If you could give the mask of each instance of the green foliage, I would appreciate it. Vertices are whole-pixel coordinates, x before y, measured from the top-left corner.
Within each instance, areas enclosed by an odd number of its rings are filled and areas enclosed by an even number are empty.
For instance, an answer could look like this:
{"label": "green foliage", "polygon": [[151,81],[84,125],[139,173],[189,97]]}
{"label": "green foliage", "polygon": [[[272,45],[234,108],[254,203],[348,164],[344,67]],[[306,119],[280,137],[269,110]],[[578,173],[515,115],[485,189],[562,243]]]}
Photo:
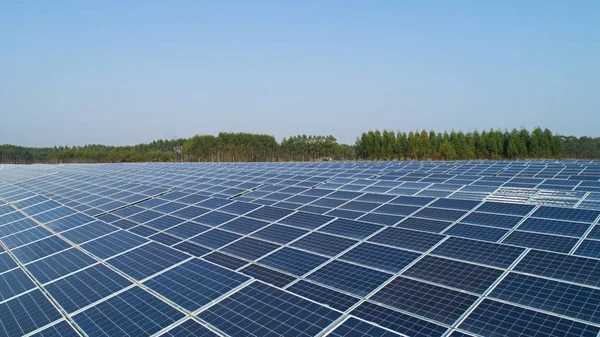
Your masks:
{"label": "green foliage", "polygon": [[0,145],[0,162],[17,164],[30,163],[84,163],[107,162],[157,162],[184,161],[225,162],[274,161],[350,160],[356,158],[355,147],[347,145],[339,145],[334,136],[296,136],[285,139],[279,144],[273,136],[247,133],[220,133],[216,136],[210,135],[197,135],[189,139],[159,140],[146,144],[140,144],[133,146],[118,146],[92,145],[68,147],[38,148],[31,148],[8,145]]}
{"label": "green foliage", "polygon": [[356,148],[357,159],[372,160],[400,160],[404,159],[413,160],[449,160],[524,159],[528,158],[535,159],[550,158],[561,159],[565,157],[572,158],[583,158],[587,159],[600,158],[600,138],[577,137],[564,137],[553,135],[550,130],[537,127],[530,132],[525,128],[502,131],[498,129],[480,132],[476,131],[466,133],[454,131],[441,133],[423,131],[397,132],[394,142],[393,151],[391,155],[387,144],[391,144],[393,138],[388,131],[384,130],[383,135],[377,130],[364,133],[357,139]]}
{"label": "green foliage", "polygon": [[286,138],[279,144],[273,136],[247,133],[220,133],[216,136],[210,135],[197,135],[191,138],[170,140],[157,140],[150,143],[127,146],[109,146],[94,144],[82,146],[62,146],[50,148],[33,148],[10,145],[0,145],[0,163],[16,164],[39,163],[82,163],[115,162],[188,161],[221,162],[278,161],[355,160],[441,160],[532,159],[553,158],[600,159],[600,138],[564,136],[554,135],[550,130],[537,127],[530,132],[525,129],[475,131],[466,133],[454,131],[439,133],[423,129],[409,132],[396,132],[386,129],[363,132],[354,145],[339,144],[333,135],[299,135]]}

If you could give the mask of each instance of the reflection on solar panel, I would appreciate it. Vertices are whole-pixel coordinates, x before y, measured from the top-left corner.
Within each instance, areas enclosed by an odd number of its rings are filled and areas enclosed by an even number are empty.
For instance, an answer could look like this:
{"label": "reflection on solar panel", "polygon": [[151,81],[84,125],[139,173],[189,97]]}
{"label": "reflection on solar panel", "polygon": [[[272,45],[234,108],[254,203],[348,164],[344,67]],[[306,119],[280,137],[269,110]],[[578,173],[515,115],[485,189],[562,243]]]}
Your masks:
{"label": "reflection on solar panel", "polygon": [[26,166],[7,165],[0,167],[0,335],[15,336],[150,336],[462,336],[488,335],[509,336],[596,336],[600,331],[600,163],[585,161],[537,161],[491,162],[166,163]]}

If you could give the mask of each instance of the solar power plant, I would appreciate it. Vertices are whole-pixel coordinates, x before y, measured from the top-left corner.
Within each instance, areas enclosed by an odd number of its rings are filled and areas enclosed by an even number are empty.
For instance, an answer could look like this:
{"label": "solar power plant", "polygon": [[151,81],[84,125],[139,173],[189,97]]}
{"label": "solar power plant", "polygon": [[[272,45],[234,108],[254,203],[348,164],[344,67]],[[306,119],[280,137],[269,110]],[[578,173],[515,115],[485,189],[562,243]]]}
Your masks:
{"label": "solar power plant", "polygon": [[476,161],[470,162],[324,162],[302,163],[173,163],[0,166],[0,335],[5,336],[515,336],[597,336],[600,329],[600,163],[587,161]]}

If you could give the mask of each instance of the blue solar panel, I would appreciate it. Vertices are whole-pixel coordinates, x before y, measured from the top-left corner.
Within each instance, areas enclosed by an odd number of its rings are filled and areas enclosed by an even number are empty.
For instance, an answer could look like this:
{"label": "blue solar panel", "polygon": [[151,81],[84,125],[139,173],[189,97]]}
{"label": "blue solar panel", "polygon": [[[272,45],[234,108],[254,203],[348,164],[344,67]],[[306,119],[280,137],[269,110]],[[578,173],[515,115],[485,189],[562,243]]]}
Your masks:
{"label": "blue solar panel", "polygon": [[218,335],[202,325],[193,319],[189,319],[163,334],[160,336],[167,337],[183,337],[187,336],[208,337],[217,337]]}
{"label": "blue solar panel", "polygon": [[246,335],[267,336],[314,336],[338,318],[340,314],[332,310],[288,293],[273,287],[255,282],[216,304],[207,310],[200,313],[198,317],[229,335],[236,336]]}
{"label": "blue solar panel", "polygon": [[213,249],[217,249],[234,241],[240,238],[241,236],[237,234],[220,230],[218,229],[213,229],[190,239],[190,241],[204,246]]}
{"label": "blue solar panel", "polygon": [[0,304],[0,326],[3,332],[7,336],[21,336],[31,332],[63,317],[47,298],[43,295],[41,291],[37,289]]}
{"label": "blue solar panel", "polygon": [[535,250],[531,250],[515,267],[514,270],[526,273],[548,277],[587,285],[596,286],[600,286],[600,260],[591,259]]}
{"label": "blue solar panel", "polygon": [[232,255],[250,260],[255,260],[268,253],[280,247],[280,246],[275,244],[247,237],[221,248],[221,251],[228,253]]}
{"label": "blue solar panel", "polygon": [[451,325],[476,301],[478,297],[473,295],[401,277],[397,277],[370,298],[374,301],[379,302],[401,310],[434,320],[443,323]]}
{"label": "blue solar panel", "polygon": [[72,272],[93,264],[97,262],[95,259],[75,248],[71,248],[57,254],[53,255],[47,257],[27,265],[26,268],[39,282],[43,284]]}
{"label": "blue solar panel", "polygon": [[583,240],[577,249],[574,254],[577,255],[596,258],[600,258],[600,241],[590,240]]}
{"label": "blue solar panel", "polygon": [[217,211],[212,211],[214,212],[207,213],[201,216],[194,219],[194,221],[203,224],[211,226],[218,226],[237,217],[231,214],[226,213]]}
{"label": "blue solar panel", "polygon": [[165,231],[165,233],[184,239],[187,239],[207,231],[211,229],[211,227],[204,225],[199,224],[191,221],[188,221],[176,226],[170,228]]}
{"label": "blue solar panel", "polygon": [[151,335],[174,323],[185,316],[185,315],[156,297],[138,287],[137,286],[98,304],[72,317],[77,324],[86,334],[94,336],[111,336],[118,335],[141,336]]}
{"label": "blue solar panel", "polygon": [[329,260],[327,258],[317,255],[286,247],[273,253],[258,261],[260,263],[265,265],[288,273],[297,276],[301,276]]}
{"label": "blue solar panel", "polygon": [[394,337],[401,336],[397,334],[363,321],[351,317],[340,325],[335,328],[328,336],[337,337],[347,337],[351,336],[356,337],[366,336],[379,337]]}
{"label": "blue solar panel", "polygon": [[434,207],[446,208],[459,210],[463,210],[467,211],[472,209],[477,206],[480,202],[468,200],[452,199],[439,199],[430,205]]}
{"label": "blue solar panel", "polygon": [[[0,251],[0,305],[37,291],[29,275],[43,283],[46,291],[82,326],[81,334],[106,334],[211,335],[217,334],[262,335],[402,335],[433,336],[578,334],[595,333],[600,326],[596,312],[600,282],[600,229],[592,227],[600,214],[597,204],[600,168],[597,162],[579,161],[524,161],[418,162],[165,163],[49,166],[43,170],[33,166],[16,166],[0,171],[0,180],[7,176],[11,184],[0,183],[0,199],[14,204],[0,206],[0,239],[11,253]],[[252,284],[283,293],[290,298],[336,311],[331,320],[313,328],[321,313],[307,320],[304,313],[258,292],[240,307],[236,297]],[[66,318],[60,315],[36,329],[48,336],[77,333]],[[135,290],[145,299],[129,306],[117,299]],[[210,311],[216,326],[189,313],[188,309],[200,314]],[[42,226],[18,211],[28,206],[24,211],[42,222]],[[283,322],[273,307],[291,317]],[[13,258],[28,268],[27,276]],[[133,278],[143,283],[142,289],[131,282]],[[226,311],[234,305],[237,318]],[[134,295],[124,302],[138,302]],[[218,306],[232,299],[228,308]]]}
{"label": "blue solar panel", "polygon": [[325,234],[317,233],[312,233],[294,242],[290,246],[303,249],[313,252],[329,256],[334,256],[353,246],[357,241]]}
{"label": "blue solar panel", "polygon": [[392,226],[400,221],[404,219],[404,217],[400,216],[373,213],[369,213],[359,218],[360,221],[364,221],[374,223],[390,226]]}
{"label": "blue solar panel", "polygon": [[93,303],[118,291],[132,285],[132,283],[107,267],[101,264],[98,264],[85,269],[46,285],[45,288],[66,312],[71,313]]}
{"label": "blue solar panel", "polygon": [[449,222],[429,219],[424,219],[418,218],[410,217],[396,225],[396,227],[410,229],[435,233],[439,233],[443,231],[453,223]]}
{"label": "blue solar panel", "polygon": [[102,259],[105,259],[147,242],[149,240],[125,231],[118,231],[84,244],[81,247],[96,256]]}
{"label": "blue solar panel", "polygon": [[340,259],[376,268],[395,273],[401,270],[421,255],[420,254],[389,247],[368,243],[362,243],[356,247],[341,256]]}
{"label": "blue solar panel", "polygon": [[67,231],[60,234],[67,239],[77,244],[81,244],[82,243],[96,238],[118,230],[118,228],[101,221],[94,221],[89,223]]}
{"label": "blue solar panel", "polygon": [[250,218],[240,217],[235,219],[234,219],[223,225],[220,228],[240,234],[244,235],[248,234],[268,225],[270,223]]}
{"label": "blue solar panel", "polygon": [[434,234],[419,232],[397,228],[388,228],[368,239],[369,241],[393,246],[400,248],[404,248],[423,252],[428,250],[444,238],[444,236]]}
{"label": "blue solar panel", "polygon": [[271,241],[281,244],[286,244],[294,240],[307,233],[308,231],[301,229],[293,227],[286,226],[275,224],[269,226],[264,228],[250,236]]}
{"label": "blue solar panel", "polygon": [[16,263],[11,257],[8,253],[0,253],[0,273],[2,273],[13,268],[17,267]]}
{"label": "blue solar panel", "polygon": [[431,256],[425,256],[402,274],[408,276],[472,292],[482,294],[503,274],[502,270],[490,268],[482,266]]}
{"label": "blue solar panel", "polygon": [[70,244],[56,236],[53,236],[46,238],[12,250],[12,253],[23,263],[28,263],[39,259],[51,254],[70,248],[71,246]]}
{"label": "blue solar panel", "polygon": [[250,279],[243,275],[197,259],[193,259],[154,277],[144,282],[146,286],[185,309],[189,311],[194,311],[223,295]]}
{"label": "blue solar panel", "polygon": [[321,232],[343,236],[355,239],[363,239],[369,236],[384,227],[377,225],[364,222],[343,219],[338,219],[334,221],[319,229],[320,233]]}
{"label": "blue solar panel", "polygon": [[507,230],[497,228],[493,228],[481,226],[458,223],[450,228],[444,232],[444,234],[458,237],[469,238],[485,241],[496,242],[506,235],[509,231]]}
{"label": "blue solar panel", "polygon": [[573,222],[561,221],[544,219],[528,218],[522,224],[518,226],[519,230],[535,232],[549,234],[553,234],[576,237],[580,237],[585,234],[590,225]]}
{"label": "blue solar panel", "polygon": [[304,280],[300,280],[289,287],[288,290],[302,296],[330,307],[341,311],[345,311],[355,305],[359,300],[359,298],[348,295]]}
{"label": "blue solar panel", "polygon": [[0,274],[0,302],[22,293],[30,289],[35,288],[35,284],[30,280],[23,270],[19,269],[13,269],[13,270]]}
{"label": "blue solar panel", "polygon": [[472,212],[463,219],[462,218],[461,222],[470,224],[490,226],[493,227],[505,228],[509,229],[514,227],[518,223],[523,219],[521,217],[505,215],[497,214],[474,212]]}
{"label": "blue solar panel", "polygon": [[276,271],[272,269],[255,264],[252,264],[240,270],[240,272],[269,284],[273,285],[279,288],[282,288],[295,281],[296,279],[295,277]]}
{"label": "blue solar panel", "polygon": [[600,216],[600,211],[573,209],[553,207],[542,206],[532,214],[533,217],[546,218],[550,219],[565,220],[576,221],[590,223],[590,224]]}
{"label": "blue solar panel", "polygon": [[361,296],[365,296],[389,279],[392,275],[371,269],[339,261],[332,261],[309,275],[307,279],[312,280],[337,289]]}
{"label": "blue solar panel", "polygon": [[[600,322],[600,313],[597,309],[600,305],[600,290],[526,275],[510,273],[496,286],[489,296],[494,298],[567,316],[574,318],[597,323]],[[582,307],[582,303],[587,303],[583,306]]]}
{"label": "blue solar panel", "polygon": [[40,226],[37,226],[21,232],[7,236],[1,239],[0,240],[7,248],[12,249],[32,242],[44,238],[49,237],[52,233]]}
{"label": "blue solar panel", "polygon": [[144,245],[108,260],[108,263],[118,269],[135,279],[141,280],[177,263],[182,261],[189,257],[189,256],[171,248],[152,242]]}
{"label": "blue solar panel", "polygon": [[482,212],[495,213],[509,215],[524,216],[528,214],[532,210],[535,208],[535,205],[515,204],[504,203],[494,202],[486,202],[480,206],[476,209],[478,212]]}
{"label": "blue solar panel", "polygon": [[381,326],[406,335],[418,337],[437,336],[441,336],[446,332],[447,328],[437,324],[397,311],[393,310],[368,302],[364,302],[351,312],[355,316],[375,323]]}
{"label": "blue solar panel", "polygon": [[58,323],[46,328],[39,332],[30,336],[39,337],[78,337],[81,335],[66,321],[62,321]]}
{"label": "blue solar panel", "polygon": [[526,250],[521,248],[491,243],[477,241],[451,237],[433,250],[432,254],[444,256],[466,261],[484,264],[502,268],[507,268]]}
{"label": "blue solar panel", "polygon": [[574,238],[557,236],[519,231],[514,231],[502,241],[502,243],[531,248],[547,250],[557,252],[567,253],[578,243],[578,239]]}
{"label": "blue solar panel", "polygon": [[458,327],[479,335],[526,336],[535,336],[539,335],[552,336],[595,336],[600,332],[600,328],[530,310],[504,303],[488,300],[484,300]]}
{"label": "blue solar panel", "polygon": [[207,254],[211,252],[211,250],[192,243],[185,241],[173,246],[173,248],[178,249],[194,256],[198,257]]}

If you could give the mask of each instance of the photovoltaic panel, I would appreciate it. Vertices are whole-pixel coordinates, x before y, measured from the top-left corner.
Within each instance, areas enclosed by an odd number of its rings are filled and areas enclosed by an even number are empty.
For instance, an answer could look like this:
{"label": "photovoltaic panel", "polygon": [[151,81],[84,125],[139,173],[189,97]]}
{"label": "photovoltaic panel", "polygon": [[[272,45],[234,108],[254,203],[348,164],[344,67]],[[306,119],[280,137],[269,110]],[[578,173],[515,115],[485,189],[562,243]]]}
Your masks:
{"label": "photovoltaic panel", "polygon": [[304,249],[313,252],[329,256],[334,256],[344,251],[354,245],[357,241],[349,239],[315,232],[310,234],[291,244],[292,247]]}
{"label": "photovoltaic panel", "polygon": [[344,219],[338,219],[319,229],[320,232],[345,236],[354,239],[363,239],[369,236],[375,232],[383,228],[382,226],[363,222]]}
{"label": "photovoltaic panel", "polygon": [[66,321],[62,321],[58,323],[48,327],[32,335],[32,336],[37,337],[79,337],[80,335],[73,327],[73,326]]}
{"label": "photovoltaic panel", "polygon": [[8,336],[21,336],[31,332],[63,317],[47,298],[43,295],[41,291],[37,289],[0,304],[0,326],[3,332]]}
{"label": "photovoltaic panel", "polygon": [[132,283],[104,265],[97,264],[89,268],[84,269],[68,276],[57,280],[49,284],[45,285],[45,288],[66,312],[71,313],[102,299],[120,290],[132,285]]}
{"label": "photovoltaic panel", "polygon": [[276,224],[273,224],[258,231],[250,236],[258,238],[275,242],[281,244],[286,244],[308,233],[308,231],[301,229],[289,226],[285,226]]}
{"label": "photovoltaic panel", "polygon": [[399,228],[387,228],[370,238],[369,241],[388,245],[400,248],[404,248],[424,252],[432,247],[444,238],[444,236],[440,235],[412,231]]}
{"label": "photovoltaic panel", "polygon": [[301,280],[288,287],[287,290],[312,300],[341,311],[346,311],[357,303],[359,302],[359,298],[324,287],[304,280]]}
{"label": "photovoltaic panel", "polygon": [[309,275],[307,279],[344,291],[361,296],[365,296],[389,279],[392,275],[378,271],[363,267],[339,261],[333,261],[328,264],[320,268]]}
{"label": "photovoltaic panel", "polygon": [[356,337],[364,336],[385,337],[394,337],[401,336],[397,334],[363,321],[351,317],[333,330],[328,336],[337,337],[355,336]]}
{"label": "photovoltaic panel", "polygon": [[550,235],[526,232],[518,231],[514,231],[502,241],[502,243],[531,248],[546,250],[557,252],[567,253],[578,243],[578,239],[569,237],[555,236]]}
{"label": "photovoltaic panel", "polygon": [[596,323],[600,322],[600,312],[597,311],[600,306],[600,290],[542,278],[514,273],[509,273],[494,289],[489,296],[498,299],[567,316],[574,318]]}
{"label": "photovoltaic panel", "polygon": [[260,263],[265,265],[288,273],[297,276],[301,276],[329,260],[327,258],[313,254],[286,247],[267,256],[258,261]]}
{"label": "photovoltaic panel", "polygon": [[352,315],[375,323],[381,326],[405,335],[420,337],[433,336],[441,336],[446,332],[447,328],[435,323],[428,321],[397,311],[380,306],[370,302],[364,302],[355,309],[351,311]]}
{"label": "photovoltaic panel", "polygon": [[596,336],[600,330],[600,328],[558,317],[549,315],[504,303],[494,301],[486,299],[473,311],[459,327],[476,334],[485,335],[522,336],[533,336],[537,335],[558,336]]}
{"label": "photovoltaic panel", "polygon": [[362,264],[371,267],[380,269],[394,273],[397,273],[421,255],[417,253],[369,243],[365,242],[357,246],[340,257],[341,260]]}
{"label": "photovoltaic panel", "polygon": [[483,264],[503,268],[508,268],[522,253],[526,249],[498,244],[482,242],[478,241],[451,237],[433,250],[432,254]]}
{"label": "photovoltaic panel", "polygon": [[12,253],[23,263],[28,263],[39,259],[51,254],[67,249],[71,247],[67,242],[56,236],[51,236],[44,239],[20,247],[12,250]]}
{"label": "photovoltaic panel", "polygon": [[50,281],[85,267],[93,264],[97,262],[96,260],[83,252],[75,248],[71,248],[59,253],[49,256],[26,265],[27,270],[42,284]]}
{"label": "photovoltaic panel", "polygon": [[163,334],[159,335],[165,337],[183,337],[187,336],[208,337],[217,337],[218,335],[202,325],[193,319],[189,319]]}
{"label": "photovoltaic panel", "polygon": [[318,227],[334,219],[333,217],[329,216],[322,215],[309,213],[305,212],[297,212],[283,219],[279,220],[279,223],[285,224],[306,229],[313,229]]}
{"label": "photovoltaic panel", "polygon": [[138,287],[134,287],[118,295],[100,303],[72,317],[77,324],[86,334],[94,336],[112,336],[116,335],[143,336],[151,335],[170,325],[184,317],[184,314],[156,297]]}
{"label": "photovoltaic panel", "polygon": [[0,302],[22,293],[28,290],[35,288],[35,284],[30,280],[23,270],[17,268],[0,274]]}
{"label": "photovoltaic panel", "polygon": [[395,308],[435,320],[439,322],[451,325],[479,298],[476,296],[414,280],[401,277],[397,277],[371,297],[372,301],[380,302]]}
{"label": "photovoltaic panel", "polygon": [[223,295],[250,279],[245,276],[207,262],[196,259],[193,259],[154,277],[144,282],[146,286],[172,301],[178,305],[189,311],[194,311]]}
{"label": "photovoltaic panel", "polygon": [[136,280],[141,280],[154,274],[164,269],[180,262],[188,258],[189,256],[174,249],[152,242],[144,245],[108,260],[109,264],[120,270]]}
{"label": "photovoltaic panel", "polygon": [[275,244],[264,241],[247,237],[239,240],[222,248],[221,251],[228,253],[232,255],[236,256],[250,260],[255,260],[268,253],[280,247],[280,246]]}
{"label": "photovoltaic panel", "polygon": [[255,282],[216,304],[209,309],[198,314],[198,317],[231,336],[253,335],[260,336],[314,336],[338,318],[340,314],[332,310],[270,286]]}
{"label": "photovoltaic panel", "polygon": [[214,252],[203,257],[203,259],[233,270],[239,269],[249,263],[248,262],[232,256],[218,252]]}
{"label": "photovoltaic panel", "polygon": [[102,259],[105,259],[145,243],[149,241],[148,240],[137,235],[124,231],[117,231],[82,245],[81,247],[96,256]]}
{"label": "photovoltaic panel", "polygon": [[279,288],[282,288],[290,284],[296,280],[296,278],[287,274],[282,273],[272,269],[256,264],[250,264],[239,271],[244,274],[255,278],[264,282],[275,286]]}
{"label": "photovoltaic panel", "polygon": [[407,270],[402,275],[408,276],[472,292],[482,294],[502,275],[503,271],[501,270],[481,266],[432,256],[425,256]]}
{"label": "photovoltaic panel", "polygon": [[582,257],[571,256],[550,252],[532,250],[515,266],[514,270],[535,275],[538,275],[561,280],[573,282],[596,287],[600,285],[600,260],[591,259]]}
{"label": "photovoltaic panel", "polygon": [[595,258],[600,258],[600,241],[590,240],[583,240],[577,249],[573,254],[583,256]]}
{"label": "photovoltaic panel", "polygon": [[[4,304],[37,290],[13,258],[44,284],[44,289],[77,320],[84,321],[82,314],[104,304],[102,323],[114,334],[121,325],[136,336],[155,324],[157,334],[227,334],[216,326],[196,317],[185,317],[185,308],[202,312],[213,310],[216,301],[230,299],[252,282],[302,297],[319,306],[339,311],[334,322],[316,330],[313,334],[474,336],[497,333],[501,335],[569,335],[555,323],[600,327],[596,317],[600,231],[596,229],[600,165],[591,161],[522,161],[418,162],[164,163],[87,165],[10,166],[0,172],[0,239],[9,252],[0,252],[0,274]],[[137,272],[148,300],[159,300],[154,305],[175,309],[172,324],[148,319],[135,308],[123,310],[111,303],[136,287],[129,275]],[[258,304],[263,312],[238,311],[246,320],[232,322],[242,329],[252,322],[269,329],[282,324],[267,305]],[[70,321],[61,316],[37,329],[48,336],[73,333]],[[276,308],[293,316],[284,324],[305,331],[309,323],[288,305]],[[220,272],[194,273],[184,270],[193,260]],[[220,279],[221,272],[247,280],[233,288]],[[224,286],[223,291],[202,290],[204,285]],[[493,305],[481,317],[481,308],[496,301],[502,306]],[[151,246],[162,247],[155,252],[144,251]],[[258,330],[280,336],[282,331]],[[182,258],[170,260],[171,252]],[[24,216],[32,213],[38,222]],[[109,263],[120,261],[118,269]],[[53,241],[60,236],[67,242]],[[491,330],[494,323],[502,329]]]}

